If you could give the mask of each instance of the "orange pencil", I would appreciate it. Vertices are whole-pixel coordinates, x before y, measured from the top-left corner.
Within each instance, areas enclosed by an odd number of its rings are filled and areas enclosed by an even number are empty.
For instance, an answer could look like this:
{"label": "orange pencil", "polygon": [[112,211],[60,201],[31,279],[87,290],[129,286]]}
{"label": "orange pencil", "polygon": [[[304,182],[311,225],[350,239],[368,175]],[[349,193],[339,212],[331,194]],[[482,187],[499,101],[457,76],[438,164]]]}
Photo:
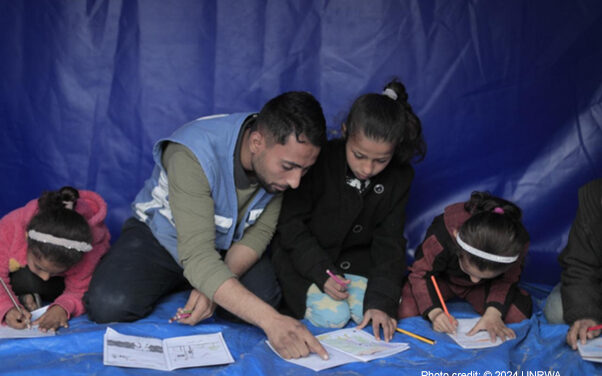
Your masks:
{"label": "orange pencil", "polygon": [[443,309],[445,313],[448,317],[450,323],[454,323],[451,316],[447,308],[437,283],[434,275],[431,275],[431,280],[435,289]]}

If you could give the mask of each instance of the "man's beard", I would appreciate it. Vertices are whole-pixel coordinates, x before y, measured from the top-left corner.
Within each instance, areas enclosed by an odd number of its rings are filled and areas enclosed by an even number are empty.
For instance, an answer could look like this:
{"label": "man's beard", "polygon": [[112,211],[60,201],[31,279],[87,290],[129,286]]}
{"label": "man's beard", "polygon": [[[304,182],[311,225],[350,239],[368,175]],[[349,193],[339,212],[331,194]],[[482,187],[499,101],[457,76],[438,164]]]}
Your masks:
{"label": "man's beard", "polygon": [[277,188],[285,188],[281,191],[283,191],[289,188],[288,186],[284,187],[274,183],[269,183],[262,172],[262,168],[258,168],[263,160],[259,157],[259,163],[255,163],[255,161],[251,161],[255,177],[259,185],[267,192],[271,194],[276,194],[282,192]]}

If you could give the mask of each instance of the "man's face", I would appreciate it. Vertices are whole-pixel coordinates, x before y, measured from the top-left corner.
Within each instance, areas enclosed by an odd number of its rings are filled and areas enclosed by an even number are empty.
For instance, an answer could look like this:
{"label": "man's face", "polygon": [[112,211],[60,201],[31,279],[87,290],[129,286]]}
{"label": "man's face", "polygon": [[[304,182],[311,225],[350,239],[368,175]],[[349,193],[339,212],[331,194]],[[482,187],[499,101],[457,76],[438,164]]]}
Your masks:
{"label": "man's face", "polygon": [[282,192],[289,188],[297,188],[300,182],[301,178],[315,162],[320,151],[319,147],[313,145],[301,135],[300,139],[305,142],[298,142],[294,134],[290,134],[284,146],[274,141],[270,141],[263,137],[264,142],[257,152],[252,156],[251,163],[257,178],[262,187],[269,193],[277,193]]}

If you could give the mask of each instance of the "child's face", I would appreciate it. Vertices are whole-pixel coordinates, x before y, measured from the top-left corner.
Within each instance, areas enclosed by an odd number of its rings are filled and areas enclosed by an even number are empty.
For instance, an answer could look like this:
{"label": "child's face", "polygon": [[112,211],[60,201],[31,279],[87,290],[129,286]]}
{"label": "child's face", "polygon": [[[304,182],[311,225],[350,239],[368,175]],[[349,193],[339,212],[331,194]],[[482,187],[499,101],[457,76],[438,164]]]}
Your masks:
{"label": "child's face", "polygon": [[496,277],[503,273],[503,271],[493,271],[489,270],[481,271],[473,264],[463,254],[458,257],[460,267],[462,271],[468,275],[470,279],[473,283],[477,283],[484,279],[491,279]]}
{"label": "child's face", "polygon": [[366,137],[362,131],[358,131],[347,139],[346,144],[346,156],[347,162],[355,177],[361,180],[369,179],[382,171],[390,162],[394,154],[395,147],[393,143],[382,141],[375,141]]}
{"label": "child's face", "polygon": [[52,277],[60,274],[67,270],[68,268],[58,265],[42,257],[38,257],[34,252],[29,251],[27,254],[27,263],[30,271],[40,277],[42,280],[47,281]]}

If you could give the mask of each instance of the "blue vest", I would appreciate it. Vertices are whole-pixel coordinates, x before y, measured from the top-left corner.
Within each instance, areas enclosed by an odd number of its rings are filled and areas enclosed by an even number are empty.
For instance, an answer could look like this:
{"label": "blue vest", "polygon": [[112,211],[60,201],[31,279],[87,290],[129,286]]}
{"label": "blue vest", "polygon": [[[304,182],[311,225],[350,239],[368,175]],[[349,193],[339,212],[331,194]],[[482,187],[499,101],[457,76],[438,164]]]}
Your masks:
{"label": "blue vest", "polygon": [[162,153],[166,142],[175,142],[183,145],[193,152],[200,164],[208,180],[211,190],[211,195],[214,202],[215,244],[216,249],[229,249],[232,243],[240,240],[246,228],[255,223],[273,196],[260,187],[237,227],[238,203],[234,178],[234,154],[239,133],[244,122],[253,113],[237,113],[229,115],[219,115],[197,119],[176,130],[170,137],[159,140],[154,146],[153,153],[155,165],[151,178],[147,180],[132,204],[134,216],[147,224],[160,244],[168,250],[179,264],[177,248],[177,235],[168,197],[168,178],[161,161]]}

